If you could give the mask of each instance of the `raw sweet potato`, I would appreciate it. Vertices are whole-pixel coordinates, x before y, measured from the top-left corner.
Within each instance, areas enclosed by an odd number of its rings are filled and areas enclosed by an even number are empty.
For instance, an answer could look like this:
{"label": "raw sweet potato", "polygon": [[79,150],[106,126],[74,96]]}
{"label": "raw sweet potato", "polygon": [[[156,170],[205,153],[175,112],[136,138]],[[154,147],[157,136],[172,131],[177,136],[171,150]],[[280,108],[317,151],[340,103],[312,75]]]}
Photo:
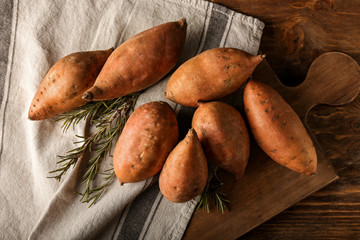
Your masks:
{"label": "raw sweet potato", "polygon": [[175,65],[179,58],[185,41],[187,25],[185,19],[175,22],[171,22],[160,25],[140,33],[127,40],[116,49],[111,55],[105,64],[96,81],[93,87],[88,90],[82,97],[86,100],[105,100],[120,97],[138,91],[142,90],[156,83],[168,73]]}
{"label": "raw sweet potato", "polygon": [[125,125],[116,145],[113,156],[113,166],[117,177],[121,184],[141,181],[150,178],[160,171],[168,155],[177,143],[178,137],[178,128],[176,116],[171,107],[165,102],[157,101],[144,104],[135,110],[130,117]]}
{"label": "raw sweet potato", "polygon": [[46,75],[38,89],[32,101],[28,114],[28,118],[32,120],[40,120],[50,118],[62,113],[67,112],[86,103],[82,98],[83,93],[94,84],[96,78],[113,49],[112,48],[104,51],[93,51],[73,53],[64,57],[52,66]]}
{"label": "raw sweet potato", "polygon": [[287,102],[282,98],[278,92],[266,84],[251,80],[246,84],[244,92],[244,106],[247,118],[253,135],[257,143],[270,158],[282,165],[290,169],[303,174],[311,175],[316,173],[317,165],[317,155],[312,141],[299,117]]}
{"label": "raw sweet potato", "polygon": [[233,174],[238,179],[243,175],[250,155],[250,142],[247,127],[240,113],[233,107],[225,103],[217,101],[214,102],[200,103],[193,116],[192,122],[192,126],[197,133],[206,156],[209,161],[217,165],[221,168]]}
{"label": "raw sweet potato", "polygon": [[190,59],[180,66],[174,73],[169,80],[165,94],[167,98],[174,102],[187,106],[194,107],[198,105],[197,101],[212,101],[223,97],[237,90],[252,73],[257,65],[262,61],[265,56],[263,55],[253,56],[241,50],[232,48],[214,48],[206,51]]}
{"label": "raw sweet potato", "polygon": [[194,129],[190,129],[185,138],[181,141],[178,144],[171,152],[168,157],[160,174],[159,181],[159,186],[162,193],[167,199],[173,202],[185,202],[191,200],[202,192],[206,185],[208,176],[208,172],[207,161],[199,140]]}

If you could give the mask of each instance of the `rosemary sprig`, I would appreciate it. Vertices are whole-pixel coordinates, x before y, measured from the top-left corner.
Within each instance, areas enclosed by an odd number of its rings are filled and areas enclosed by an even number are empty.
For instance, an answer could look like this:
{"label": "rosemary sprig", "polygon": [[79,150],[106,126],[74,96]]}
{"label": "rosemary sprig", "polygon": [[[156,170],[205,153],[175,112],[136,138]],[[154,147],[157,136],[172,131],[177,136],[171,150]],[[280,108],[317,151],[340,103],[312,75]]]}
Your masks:
{"label": "rosemary sprig", "polygon": [[215,207],[216,207],[217,211],[221,211],[223,214],[225,210],[230,211],[230,209],[229,205],[230,201],[226,199],[226,194],[222,192],[220,190],[223,185],[223,184],[218,177],[216,173],[217,173],[218,168],[214,168],[213,175],[214,176],[210,177],[208,181],[206,186],[201,195],[201,197],[196,210],[201,209],[201,208],[210,213],[211,210]]}
{"label": "rosemary sprig", "polygon": [[75,126],[75,124],[77,124],[82,120],[86,119],[89,115],[90,117],[91,121],[99,111],[103,106],[104,102],[100,101],[98,102],[91,102],[85,105],[70,112],[62,114],[56,117],[55,120],[57,122],[63,122],[62,126],[60,127],[63,129],[63,133],[67,131],[71,125]]}
{"label": "rosemary sprig", "polygon": [[97,187],[92,188],[93,182],[99,171],[100,164],[102,160],[109,156],[115,140],[120,134],[135,105],[140,92],[112,100],[96,102],[90,103],[71,112],[59,116],[55,121],[63,121],[62,127],[63,131],[67,131],[69,127],[78,123],[85,118],[90,118],[89,125],[95,127],[95,132],[88,137],[78,136],[81,140],[75,143],[82,143],[82,145],[69,151],[63,156],[59,156],[60,160],[56,164],[61,164],[60,167],[50,172],[52,174],[58,174],[51,177],[60,180],[70,167],[75,165],[87,152],[92,155],[87,165],[85,173],[82,178],[82,184],[85,184],[85,190],[81,193],[77,193],[82,196],[81,201],[87,203],[91,202],[90,207],[99,200],[105,189],[110,183],[114,175],[114,171],[109,173],[110,170],[105,171],[106,177],[102,180],[106,182]]}
{"label": "rosemary sprig", "polygon": [[67,152],[67,154],[63,156],[57,156],[61,159],[56,163],[62,165],[58,168],[49,172],[50,174],[54,174],[56,173],[58,174],[50,177],[48,178],[54,178],[59,181],[60,181],[63,175],[65,175],[68,170],[71,166],[75,166],[79,159],[81,159],[84,155],[88,147],[85,143],[83,145],[77,148],[71,150]]}
{"label": "rosemary sprig", "polygon": [[85,200],[83,200],[86,195],[84,193],[80,194],[82,196],[81,201],[86,202],[86,203],[90,202],[92,203],[88,206],[90,207],[98,202],[101,196],[104,192],[106,188],[111,182],[115,175],[115,172],[113,168],[109,168],[111,169],[106,170],[102,173],[101,174],[106,176],[103,179],[104,183],[99,186],[96,187],[88,190],[89,192],[88,198]]}

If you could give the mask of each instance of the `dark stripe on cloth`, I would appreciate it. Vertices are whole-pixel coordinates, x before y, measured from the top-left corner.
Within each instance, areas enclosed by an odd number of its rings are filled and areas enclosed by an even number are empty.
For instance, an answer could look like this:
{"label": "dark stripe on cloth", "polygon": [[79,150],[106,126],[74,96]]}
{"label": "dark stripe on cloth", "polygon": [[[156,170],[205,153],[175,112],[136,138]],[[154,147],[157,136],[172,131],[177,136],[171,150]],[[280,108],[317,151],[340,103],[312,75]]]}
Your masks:
{"label": "dark stripe on cloth", "polygon": [[[144,238],[145,238],[158,208],[160,206],[162,198],[160,200],[156,205],[151,217],[148,215],[154,207],[153,205],[160,190],[158,186],[158,177],[151,184],[147,190],[140,194],[132,205],[118,236],[117,239],[138,239],[144,227],[146,227]],[[203,30],[198,51],[204,51],[211,48],[219,47],[220,43],[229,20],[229,16],[230,10],[218,4],[213,4],[213,7],[210,16],[206,16],[205,23],[209,18],[209,27]],[[179,140],[182,140],[191,126],[191,121],[195,108],[181,106],[177,116],[179,127]],[[150,218],[149,224],[145,226],[146,221],[149,216]],[[205,37],[204,45],[201,48],[201,43]],[[114,232],[118,231],[115,228]],[[209,4],[208,7],[212,5]],[[206,12],[208,12],[207,8]]]}
{"label": "dark stripe on cloth", "polygon": [[[218,4],[214,4],[212,9],[211,16],[209,22],[209,26],[206,35],[204,44],[201,50],[197,52],[202,52],[214,48],[221,47],[220,44],[223,36],[225,32],[224,32],[228,23],[229,19],[230,10]],[[179,134],[179,138],[180,140],[184,138],[191,127],[192,118],[196,108],[190,107],[181,106],[178,114]]]}
{"label": "dark stripe on cloth", "polygon": [[[125,213],[128,206],[128,204],[123,210],[121,213],[115,228],[115,230],[117,229],[119,225],[124,214]],[[111,239],[113,239],[111,240],[115,239],[115,235],[116,231],[115,231],[114,231]]]}
{"label": "dark stripe on cloth", "polygon": [[206,38],[202,49],[201,52],[214,48],[220,47],[220,43],[229,20],[229,18],[230,10],[218,4],[214,4],[212,11],[208,29],[207,32]]}
{"label": "dark stripe on cloth", "polygon": [[[5,102],[4,107],[3,114],[0,118],[2,118],[2,123],[0,131],[1,136],[0,137],[0,164],[1,162],[1,158],[3,150],[4,141],[5,121],[6,110],[8,103],[9,98],[7,94],[7,99],[4,99],[5,91],[9,91],[11,82],[11,73],[13,65],[13,59],[8,63],[9,57],[9,53],[11,52],[13,58],[15,50],[16,35],[16,31],[18,22],[17,16],[19,11],[19,4],[16,0],[12,1],[7,0],[3,0],[0,4],[0,8],[4,7],[4,14],[10,18],[5,21],[4,22],[4,18],[0,18],[2,22],[4,29],[4,33],[0,33],[0,45],[4,44],[4,49],[0,50],[0,54],[4,54],[2,60],[6,61],[3,72],[1,72],[0,79],[0,106],[2,106],[2,103]],[[10,49],[11,44],[12,30],[12,22],[15,21],[14,36],[13,41],[14,43],[12,49]],[[8,80],[9,82],[6,90],[5,88],[5,83],[7,75],[7,67],[10,63],[10,68]],[[14,10],[16,10],[16,16],[13,16]],[[16,9],[13,9],[15,5]]]}
{"label": "dark stripe on cloth", "polygon": [[162,200],[163,200],[164,197],[162,195],[161,197],[157,204],[153,214],[152,213],[151,219],[147,227],[146,226],[146,230],[143,236],[142,240],[145,238],[149,229],[155,215],[155,214],[157,211],[160,205]]}
{"label": "dark stripe on cloth", "polygon": [[0,35],[0,103],[2,102],[4,94],[4,86],[7,68],[9,51],[11,36],[12,26],[11,28],[12,23],[13,7],[13,1],[11,0],[1,0],[0,3],[0,30],[1,28]]}
{"label": "dark stripe on cloth", "polygon": [[159,188],[158,184],[157,177],[154,177],[149,187],[137,197],[131,205],[131,207],[126,217],[125,221],[117,238],[119,240],[129,240],[138,239],[150,212],[157,196],[159,192]]}

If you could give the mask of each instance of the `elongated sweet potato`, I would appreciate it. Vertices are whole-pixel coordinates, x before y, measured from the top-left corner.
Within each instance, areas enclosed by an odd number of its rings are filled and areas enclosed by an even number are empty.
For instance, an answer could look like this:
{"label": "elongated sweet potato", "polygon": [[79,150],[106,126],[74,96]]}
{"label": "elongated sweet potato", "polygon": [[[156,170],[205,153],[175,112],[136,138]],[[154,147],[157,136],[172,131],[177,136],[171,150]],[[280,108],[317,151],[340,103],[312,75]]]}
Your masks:
{"label": "elongated sweet potato", "polygon": [[215,102],[200,103],[193,116],[192,122],[192,126],[197,133],[204,150],[207,159],[217,165],[221,168],[233,174],[238,179],[243,175],[250,155],[250,142],[247,127],[240,113],[233,107],[223,102],[213,101]]}
{"label": "elongated sweet potato", "polygon": [[280,164],[290,169],[303,174],[311,175],[316,173],[317,165],[317,157],[315,148],[312,141],[300,119],[288,103],[282,98],[278,92],[266,84],[252,80],[247,83],[244,92],[244,105],[247,118],[254,137],[258,144],[269,157]]}
{"label": "elongated sweet potato", "polygon": [[162,193],[169,201],[176,202],[185,202],[190,200],[199,195],[206,186],[208,175],[207,161],[199,140],[194,129],[190,129],[185,138],[181,141],[178,144],[170,153],[160,174],[159,181],[159,186]]}
{"label": "elongated sweet potato", "polygon": [[114,151],[113,158],[113,166],[117,177],[121,184],[141,181],[150,178],[160,171],[168,155],[176,144],[178,139],[178,128],[176,116],[172,109],[166,102],[157,101],[144,104],[135,110],[128,120],[119,138]]}
{"label": "elongated sweet potato", "polygon": [[179,58],[185,41],[187,25],[185,19],[175,22],[171,22],[160,25],[140,33],[127,40],[116,49],[110,56],[99,75],[93,87],[88,90],[82,97],[86,100],[105,100],[120,97],[138,91],[142,90],[156,83],[168,73],[176,64]]}
{"label": "elongated sweet potato", "polygon": [[28,114],[28,118],[32,120],[40,120],[50,118],[62,113],[67,112],[88,102],[82,99],[83,93],[94,84],[96,78],[113,49],[112,48],[104,51],[93,51],[73,53],[64,57],[52,66],[46,75],[38,89],[32,101]]}
{"label": "elongated sweet potato", "polygon": [[252,73],[257,65],[261,62],[265,55],[253,56],[241,50],[232,48],[214,48],[206,51],[194,57],[187,61],[178,68],[171,77],[168,83],[165,95],[170,100],[185,106],[196,107],[198,101],[212,101],[223,97],[237,90]]}

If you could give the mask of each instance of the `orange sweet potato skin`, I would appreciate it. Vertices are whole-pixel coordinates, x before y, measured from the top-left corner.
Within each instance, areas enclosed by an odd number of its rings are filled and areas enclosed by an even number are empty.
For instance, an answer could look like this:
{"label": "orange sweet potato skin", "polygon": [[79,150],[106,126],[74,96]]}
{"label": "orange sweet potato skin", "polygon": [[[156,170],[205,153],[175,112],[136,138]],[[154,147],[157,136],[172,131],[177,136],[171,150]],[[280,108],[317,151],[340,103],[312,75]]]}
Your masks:
{"label": "orange sweet potato skin", "polygon": [[215,101],[213,102],[201,103],[195,112],[192,121],[192,126],[197,133],[206,155],[207,159],[221,168],[233,174],[238,179],[244,174],[250,154],[250,142],[247,127],[240,113],[234,107],[222,102]]}
{"label": "orange sweet potato skin", "polygon": [[28,118],[31,120],[41,120],[54,117],[59,114],[70,111],[77,107],[84,105],[87,102],[81,98],[85,91],[92,86],[103,65],[113,50],[112,48],[104,51],[93,51],[72,53],[72,54],[66,56],[53,65],[44,78],[33,99],[28,114]]}
{"label": "orange sweet potato skin", "polygon": [[87,100],[105,100],[120,97],[138,91],[142,90],[156,83],[168,73],[176,64],[181,54],[183,46],[185,41],[187,25],[185,19],[179,21],[166,23],[152,28],[140,33],[129,39],[122,44],[112,53],[99,75],[93,87],[84,94],[83,98]]}
{"label": "orange sweet potato skin", "polygon": [[166,102],[157,101],[144,104],[137,108],[129,118],[119,138],[114,151],[113,158],[113,166],[117,177],[121,184],[141,181],[150,178],[160,171],[168,155],[176,144],[178,139],[178,126],[176,116],[172,109]]}
{"label": "orange sweet potato skin", "polygon": [[265,84],[252,80],[247,83],[244,92],[244,106],[247,118],[253,135],[258,144],[269,157],[280,164],[290,169],[303,174],[310,175],[315,174],[317,169],[317,157],[315,148],[312,141],[300,119],[290,106],[280,95],[276,90]]}
{"label": "orange sweet potato skin", "polygon": [[185,106],[196,107],[198,106],[197,101],[212,101],[223,97],[237,90],[252,73],[257,65],[261,62],[265,55],[253,56],[239,49],[231,48],[215,48],[206,51],[190,59],[180,66],[172,75],[168,83],[165,95],[170,100]]}
{"label": "orange sweet potato skin", "polygon": [[162,193],[168,200],[177,203],[189,201],[199,195],[206,186],[208,175],[208,170],[207,161],[199,140],[194,129],[190,129],[185,138],[181,141],[178,144],[171,152],[168,157],[160,174],[159,181],[159,186]]}

